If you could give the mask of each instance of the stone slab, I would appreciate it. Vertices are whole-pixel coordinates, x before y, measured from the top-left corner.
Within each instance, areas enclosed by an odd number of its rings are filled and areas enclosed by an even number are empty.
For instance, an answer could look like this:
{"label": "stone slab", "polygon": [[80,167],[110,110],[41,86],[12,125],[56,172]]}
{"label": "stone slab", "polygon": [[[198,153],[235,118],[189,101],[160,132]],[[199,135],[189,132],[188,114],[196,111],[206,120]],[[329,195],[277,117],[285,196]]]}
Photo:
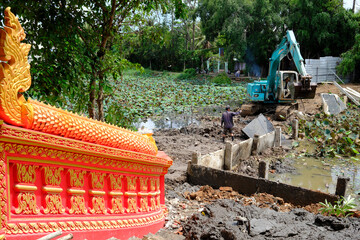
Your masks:
{"label": "stone slab", "polygon": [[336,115],[340,113],[346,109],[346,106],[344,102],[335,94],[322,93],[321,95],[323,103],[323,108],[325,113],[329,115]]}
{"label": "stone slab", "polygon": [[245,127],[241,130],[250,138],[253,138],[255,134],[259,135],[263,135],[273,131],[275,130],[274,127],[270,121],[266,119],[267,118],[263,115],[261,113],[258,117],[253,120]]}

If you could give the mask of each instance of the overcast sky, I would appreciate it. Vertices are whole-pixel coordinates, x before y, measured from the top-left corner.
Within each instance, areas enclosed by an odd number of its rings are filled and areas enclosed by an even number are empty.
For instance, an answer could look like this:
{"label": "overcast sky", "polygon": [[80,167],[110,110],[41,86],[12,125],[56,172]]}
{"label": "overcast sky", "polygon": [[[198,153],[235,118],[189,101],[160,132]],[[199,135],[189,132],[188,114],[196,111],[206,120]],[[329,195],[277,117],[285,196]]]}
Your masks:
{"label": "overcast sky", "polygon": [[[344,0],[344,7],[347,9],[352,8],[353,4],[353,1],[355,0]],[[360,0],[357,0],[356,3],[356,11],[358,11],[360,2]]]}

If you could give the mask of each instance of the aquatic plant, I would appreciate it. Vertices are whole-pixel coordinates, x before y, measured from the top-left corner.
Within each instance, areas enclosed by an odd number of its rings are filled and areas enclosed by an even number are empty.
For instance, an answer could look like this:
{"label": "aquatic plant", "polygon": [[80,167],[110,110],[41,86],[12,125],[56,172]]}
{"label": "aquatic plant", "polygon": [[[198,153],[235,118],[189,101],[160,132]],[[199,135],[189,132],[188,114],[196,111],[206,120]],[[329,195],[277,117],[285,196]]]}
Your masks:
{"label": "aquatic plant", "polygon": [[114,90],[112,95],[108,99],[106,106],[106,121],[115,124],[122,126],[129,126],[132,122],[152,116],[161,115],[167,112],[183,113],[192,111],[198,107],[213,105],[222,105],[230,101],[243,101],[246,97],[246,91],[244,85],[222,87],[211,84],[197,84],[194,82],[181,81],[174,79],[177,77],[170,74],[147,74],[143,75],[139,74],[133,74],[125,75],[122,80],[117,81],[117,85],[111,86]]}
{"label": "aquatic plant", "polygon": [[349,195],[346,199],[342,196],[338,201],[336,201],[334,205],[333,205],[325,199],[325,203],[320,202],[319,204],[324,207],[319,209],[322,214],[334,215],[338,217],[347,217],[353,214],[354,213],[349,211],[357,206],[356,205],[354,202],[356,200]]}
{"label": "aquatic plant", "polygon": [[360,129],[360,116],[358,108],[349,105],[348,110],[341,114],[329,116],[323,113],[314,115],[313,120],[299,120],[300,127],[298,131],[302,133],[317,145],[318,153],[323,156],[329,155],[333,157],[339,154],[351,156],[354,161],[359,159],[355,156],[359,156],[360,150],[360,141],[359,137]]}

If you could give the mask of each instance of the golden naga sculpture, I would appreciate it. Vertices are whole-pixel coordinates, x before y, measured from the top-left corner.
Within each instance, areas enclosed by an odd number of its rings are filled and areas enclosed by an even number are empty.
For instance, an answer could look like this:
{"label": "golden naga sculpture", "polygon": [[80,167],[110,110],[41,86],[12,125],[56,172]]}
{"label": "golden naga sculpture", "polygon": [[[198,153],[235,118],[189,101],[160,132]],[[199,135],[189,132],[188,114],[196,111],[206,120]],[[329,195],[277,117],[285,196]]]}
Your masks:
{"label": "golden naga sculpture", "polygon": [[84,117],[45,104],[31,99],[26,100],[22,94],[31,87],[31,82],[30,67],[27,57],[31,47],[30,44],[21,43],[25,38],[25,33],[17,18],[7,7],[5,11],[5,26],[0,31],[0,118],[9,124],[47,133],[53,134],[74,139],[103,145],[116,148],[154,155],[157,155],[157,148],[154,141],[151,136],[144,136],[138,133]]}

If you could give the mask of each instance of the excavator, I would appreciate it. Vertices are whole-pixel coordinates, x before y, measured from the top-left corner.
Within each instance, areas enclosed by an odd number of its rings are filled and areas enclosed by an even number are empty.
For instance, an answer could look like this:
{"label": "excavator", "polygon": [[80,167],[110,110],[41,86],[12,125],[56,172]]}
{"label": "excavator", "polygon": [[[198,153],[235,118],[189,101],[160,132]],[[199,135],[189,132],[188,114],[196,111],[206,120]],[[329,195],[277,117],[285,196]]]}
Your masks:
{"label": "excavator", "polygon": [[[304,60],[301,55],[298,43],[292,30],[288,30],[281,42],[273,53],[270,59],[269,73],[267,79],[257,80],[252,83],[248,83],[247,88],[247,94],[251,102],[241,106],[241,116],[253,115],[259,112],[263,112],[270,107],[269,105],[275,106],[275,120],[285,120],[290,114],[292,110],[298,109],[298,105],[295,99],[311,99],[315,97],[317,84],[310,81],[312,77],[305,70]],[[290,54],[296,67],[297,71],[285,70],[279,70],[281,61],[287,54]]]}

